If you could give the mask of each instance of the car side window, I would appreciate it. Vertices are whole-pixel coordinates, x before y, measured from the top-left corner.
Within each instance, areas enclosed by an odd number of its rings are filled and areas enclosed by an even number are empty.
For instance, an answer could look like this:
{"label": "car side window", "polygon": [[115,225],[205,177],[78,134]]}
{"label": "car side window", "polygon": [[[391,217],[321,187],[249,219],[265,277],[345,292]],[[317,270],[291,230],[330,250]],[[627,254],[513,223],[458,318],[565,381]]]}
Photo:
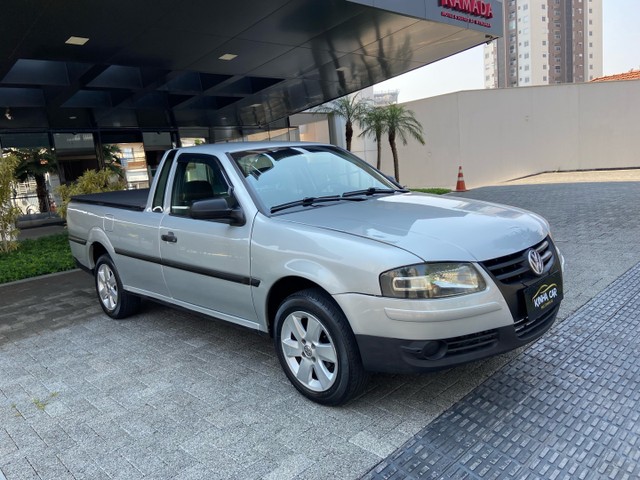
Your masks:
{"label": "car side window", "polygon": [[163,209],[166,187],[168,178],[174,158],[175,158],[176,150],[171,150],[168,154],[160,172],[156,186],[152,203],[152,212],[162,213]]}
{"label": "car side window", "polygon": [[207,155],[197,155],[191,154],[179,156],[175,174],[171,202],[171,215],[188,216],[193,202],[202,200],[229,196],[229,184],[226,179],[219,164],[215,158]]}

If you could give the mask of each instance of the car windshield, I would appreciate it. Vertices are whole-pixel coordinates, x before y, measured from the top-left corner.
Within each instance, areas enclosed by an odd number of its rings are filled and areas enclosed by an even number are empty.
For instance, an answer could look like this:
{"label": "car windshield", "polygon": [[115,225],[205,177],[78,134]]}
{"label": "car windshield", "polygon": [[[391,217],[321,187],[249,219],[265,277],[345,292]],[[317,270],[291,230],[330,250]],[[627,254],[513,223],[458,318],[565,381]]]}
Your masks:
{"label": "car windshield", "polygon": [[[363,161],[348,152],[328,146],[296,146],[238,152],[232,152],[231,156],[243,173],[249,185],[269,211],[274,212],[290,207],[304,207],[318,204],[327,205],[332,197],[334,201],[353,200],[355,195],[369,196],[377,194],[393,194],[399,188],[383,175]],[[317,199],[326,200],[323,202],[313,202]]]}

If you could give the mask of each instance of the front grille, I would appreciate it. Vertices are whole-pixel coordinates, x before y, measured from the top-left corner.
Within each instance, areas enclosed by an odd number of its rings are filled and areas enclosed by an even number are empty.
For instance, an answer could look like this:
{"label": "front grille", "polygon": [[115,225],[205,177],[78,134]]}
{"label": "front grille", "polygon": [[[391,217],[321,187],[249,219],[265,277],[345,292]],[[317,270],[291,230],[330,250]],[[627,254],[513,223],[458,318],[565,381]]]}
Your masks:
{"label": "front grille", "polygon": [[553,318],[559,307],[556,308],[532,321],[526,316],[522,318],[514,323],[517,338],[524,338],[533,335],[539,331],[544,329]]}
{"label": "front grille", "polygon": [[495,344],[498,340],[498,331],[494,329],[457,337],[450,338],[443,341],[447,344],[446,357],[465,354],[489,348]]}
{"label": "front grille", "polygon": [[[529,263],[527,254],[530,249],[526,249],[513,254],[483,262],[484,267],[500,282],[507,284],[512,284],[534,279],[539,277],[531,270]],[[549,238],[532,247],[536,249],[542,258],[544,263],[544,273],[548,273],[555,261],[555,251]]]}
{"label": "front grille", "polygon": [[509,255],[480,263],[494,279],[505,300],[514,319],[514,326],[516,330],[516,335],[520,338],[528,337],[545,328],[554,317],[554,314],[547,314],[533,321],[529,320],[524,297],[525,289],[539,281],[545,276],[559,270],[559,265],[556,250],[551,239],[548,237],[530,248],[536,249],[544,262],[543,274],[539,276],[532,271],[528,260],[529,248]]}

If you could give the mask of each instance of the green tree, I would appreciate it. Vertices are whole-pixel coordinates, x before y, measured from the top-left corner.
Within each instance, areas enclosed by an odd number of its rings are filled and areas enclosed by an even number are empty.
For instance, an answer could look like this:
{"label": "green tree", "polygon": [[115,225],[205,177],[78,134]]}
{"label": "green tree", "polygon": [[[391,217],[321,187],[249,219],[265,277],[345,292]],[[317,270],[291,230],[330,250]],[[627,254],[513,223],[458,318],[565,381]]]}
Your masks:
{"label": "green tree", "polygon": [[359,99],[358,94],[351,96],[345,96],[315,108],[313,111],[316,113],[322,113],[343,118],[345,119],[345,138],[347,150],[351,151],[351,146],[353,134],[353,124],[356,123],[360,124],[364,115],[367,110],[368,100]]}
{"label": "green tree", "polygon": [[36,183],[36,193],[38,198],[39,208],[40,212],[49,212],[48,194],[45,175],[48,173],[57,173],[58,169],[56,156],[49,149],[43,148],[21,148],[19,149],[8,149],[9,153],[15,156],[19,159],[19,164],[16,170],[16,176],[19,181],[24,182],[32,175]]}
{"label": "green tree", "polygon": [[413,138],[424,145],[425,141],[423,137],[423,128],[419,121],[416,119],[413,111],[407,109],[402,105],[392,104],[385,107],[386,112],[386,130],[388,137],[389,144],[391,148],[394,164],[394,174],[396,181],[400,182],[399,169],[399,163],[396,142],[397,138],[401,138],[403,145],[407,145],[409,136]]}
{"label": "green tree", "polygon": [[386,131],[387,126],[386,115],[386,108],[379,106],[372,106],[367,109],[361,121],[363,129],[359,136],[374,136],[377,148],[377,157],[376,168],[381,169],[381,144],[382,136]]}
{"label": "green tree", "polygon": [[98,171],[94,170],[86,170],[76,181],[69,185],[61,185],[57,190],[62,200],[62,205],[59,206],[58,212],[62,218],[66,218],[68,204],[72,196],[121,190],[126,189],[126,183],[123,178],[116,175],[110,170],[106,168]]}
{"label": "green tree", "polygon": [[16,181],[15,172],[20,162],[19,158],[12,154],[0,156],[0,252],[8,252],[17,248],[18,244],[16,241],[18,231],[15,225],[20,211],[12,202],[13,184]]}
{"label": "green tree", "polygon": [[122,165],[121,160],[121,156],[122,152],[120,148],[117,144],[108,144],[106,145],[102,145],[102,152],[105,168],[115,174],[124,179],[125,175]]}

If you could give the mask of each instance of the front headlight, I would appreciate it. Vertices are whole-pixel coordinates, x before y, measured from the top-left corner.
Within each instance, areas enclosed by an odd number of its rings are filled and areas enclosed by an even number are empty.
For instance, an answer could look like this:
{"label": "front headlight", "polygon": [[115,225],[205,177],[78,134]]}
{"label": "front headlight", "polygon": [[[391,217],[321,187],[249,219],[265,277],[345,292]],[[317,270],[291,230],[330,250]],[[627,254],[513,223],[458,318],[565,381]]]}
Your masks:
{"label": "front headlight", "polygon": [[382,294],[387,297],[417,299],[427,299],[448,297],[473,293],[485,290],[486,284],[482,276],[471,263],[429,263],[427,264],[419,264],[402,267],[382,273],[380,279]]}

